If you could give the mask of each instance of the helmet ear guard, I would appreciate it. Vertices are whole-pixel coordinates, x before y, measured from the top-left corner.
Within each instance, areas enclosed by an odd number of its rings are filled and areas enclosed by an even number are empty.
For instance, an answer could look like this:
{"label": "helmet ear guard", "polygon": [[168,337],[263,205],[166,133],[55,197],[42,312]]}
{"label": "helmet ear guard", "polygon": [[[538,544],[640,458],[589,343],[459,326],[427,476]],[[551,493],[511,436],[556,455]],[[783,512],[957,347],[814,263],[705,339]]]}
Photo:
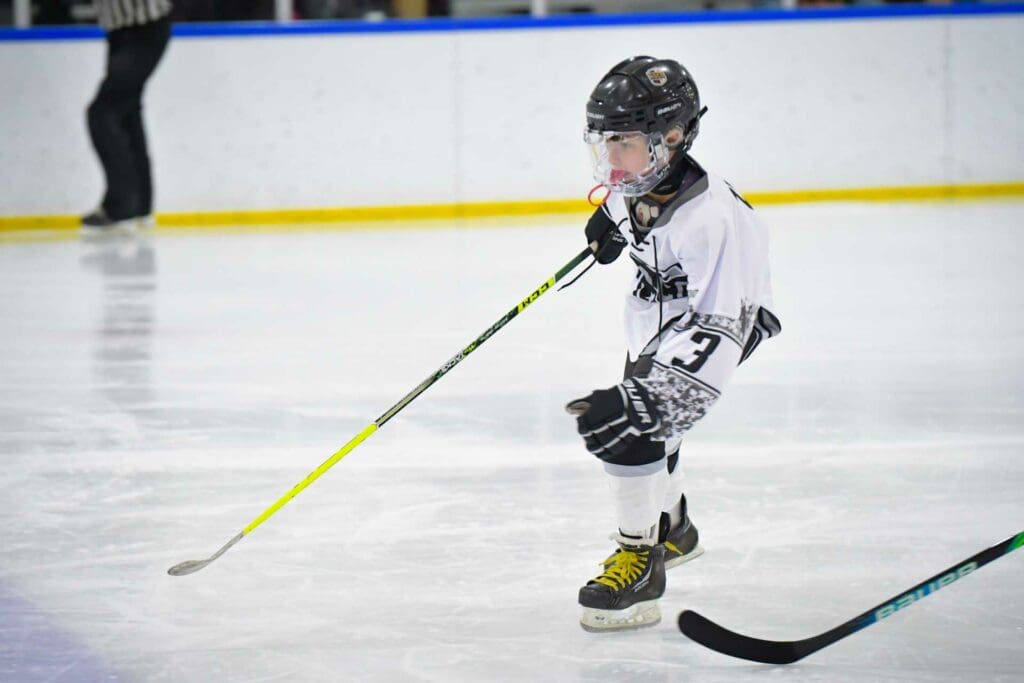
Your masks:
{"label": "helmet ear guard", "polygon": [[708,109],[705,105],[700,110],[693,119],[690,120],[684,130],[684,135],[682,151],[688,151],[692,145],[699,132],[700,119],[707,113]]}
{"label": "helmet ear guard", "polygon": [[[689,129],[677,124],[670,127],[664,135],[664,140],[665,144],[670,150],[675,151],[679,149],[685,144]],[[673,135],[676,138],[673,140]]]}

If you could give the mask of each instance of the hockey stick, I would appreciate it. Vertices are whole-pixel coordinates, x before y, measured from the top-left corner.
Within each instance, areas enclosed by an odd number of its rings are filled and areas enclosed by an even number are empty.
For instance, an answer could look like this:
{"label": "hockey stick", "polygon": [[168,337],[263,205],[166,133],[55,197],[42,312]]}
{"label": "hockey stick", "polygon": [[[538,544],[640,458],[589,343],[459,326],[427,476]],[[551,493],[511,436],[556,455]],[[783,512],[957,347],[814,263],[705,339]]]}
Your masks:
{"label": "hockey stick", "polygon": [[167,573],[173,576],[180,576],[193,573],[209,565],[256,528],[376,431],[428,388],[446,374],[472,352],[547,291],[589,256],[593,255],[595,247],[592,243],[535,290],[492,325],[471,343],[450,359],[408,394],[350,440],[329,458],[286,493],[210,557],[204,560],[189,560],[171,567]]}
{"label": "hockey stick", "polygon": [[982,551],[876,606],[860,615],[820,635],[796,641],[773,641],[757,639],[728,630],[695,612],[687,610],[679,614],[678,623],[682,633],[702,645],[721,653],[744,659],[771,664],[788,664],[799,660],[891,615],[1002,556],[1024,546],[1024,531],[1017,535]]}

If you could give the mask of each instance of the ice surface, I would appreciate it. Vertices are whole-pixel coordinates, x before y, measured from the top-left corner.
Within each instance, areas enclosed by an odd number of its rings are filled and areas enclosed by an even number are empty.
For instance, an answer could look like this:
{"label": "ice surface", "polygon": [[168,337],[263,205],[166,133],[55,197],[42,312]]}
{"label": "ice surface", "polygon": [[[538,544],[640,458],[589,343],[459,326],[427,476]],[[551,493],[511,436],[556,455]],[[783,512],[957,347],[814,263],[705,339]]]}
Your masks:
{"label": "ice surface", "polygon": [[609,552],[610,512],[601,467],[582,448],[563,403],[617,381],[622,362],[620,299],[630,274],[627,260],[594,269],[570,289],[545,295],[374,435],[216,562],[191,576],[169,577],[168,566],[208,557],[300,480],[545,280],[581,249],[581,222],[365,231],[162,233],[136,240],[3,242],[0,251],[0,681],[742,681],[1017,681],[1024,666],[1024,552],[1008,556],[890,619],[786,669],[728,659],[685,640],[673,624],[681,608],[696,609],[726,626],[763,638],[799,638],[819,633],[1024,527],[1024,311],[1021,304],[1024,203],[893,204],[827,204],[762,209],[773,230],[773,271],[782,336],[763,345],[684,445],[687,492],[706,555],[670,572],[662,625],[637,633],[588,635],[577,625],[576,591]]}

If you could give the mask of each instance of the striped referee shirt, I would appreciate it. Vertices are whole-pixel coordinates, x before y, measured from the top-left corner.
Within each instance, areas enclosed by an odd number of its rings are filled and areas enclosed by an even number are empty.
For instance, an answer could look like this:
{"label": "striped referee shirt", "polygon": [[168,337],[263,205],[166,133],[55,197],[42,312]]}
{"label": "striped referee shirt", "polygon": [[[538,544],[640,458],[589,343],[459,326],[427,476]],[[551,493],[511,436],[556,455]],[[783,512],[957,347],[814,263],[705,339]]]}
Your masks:
{"label": "striped referee shirt", "polygon": [[95,0],[99,24],[107,31],[111,31],[132,26],[136,26],[152,22],[168,15],[172,9],[171,0]]}

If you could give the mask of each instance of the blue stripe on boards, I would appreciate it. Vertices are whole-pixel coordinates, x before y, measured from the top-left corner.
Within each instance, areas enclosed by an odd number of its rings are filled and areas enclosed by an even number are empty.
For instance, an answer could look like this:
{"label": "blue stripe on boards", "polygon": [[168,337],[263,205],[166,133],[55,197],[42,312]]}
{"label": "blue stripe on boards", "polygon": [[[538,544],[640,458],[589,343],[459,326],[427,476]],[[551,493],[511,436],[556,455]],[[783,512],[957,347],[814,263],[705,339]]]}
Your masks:
{"label": "blue stripe on boards", "polygon": [[[1007,15],[1024,14],[1024,2],[990,4],[921,5],[888,5],[826,9],[717,11],[629,14],[567,14],[541,18],[521,17],[394,19],[379,21],[340,20],[334,21],[302,21],[284,24],[269,22],[179,23],[174,26],[173,35],[178,38],[285,36],[298,35],[450,32],[507,30],[531,30],[716,23],[751,23],[781,21],[836,21],[866,19],[898,19],[920,17]],[[0,41],[91,40],[103,37],[103,31],[97,26],[68,26],[22,29],[0,28]]]}

